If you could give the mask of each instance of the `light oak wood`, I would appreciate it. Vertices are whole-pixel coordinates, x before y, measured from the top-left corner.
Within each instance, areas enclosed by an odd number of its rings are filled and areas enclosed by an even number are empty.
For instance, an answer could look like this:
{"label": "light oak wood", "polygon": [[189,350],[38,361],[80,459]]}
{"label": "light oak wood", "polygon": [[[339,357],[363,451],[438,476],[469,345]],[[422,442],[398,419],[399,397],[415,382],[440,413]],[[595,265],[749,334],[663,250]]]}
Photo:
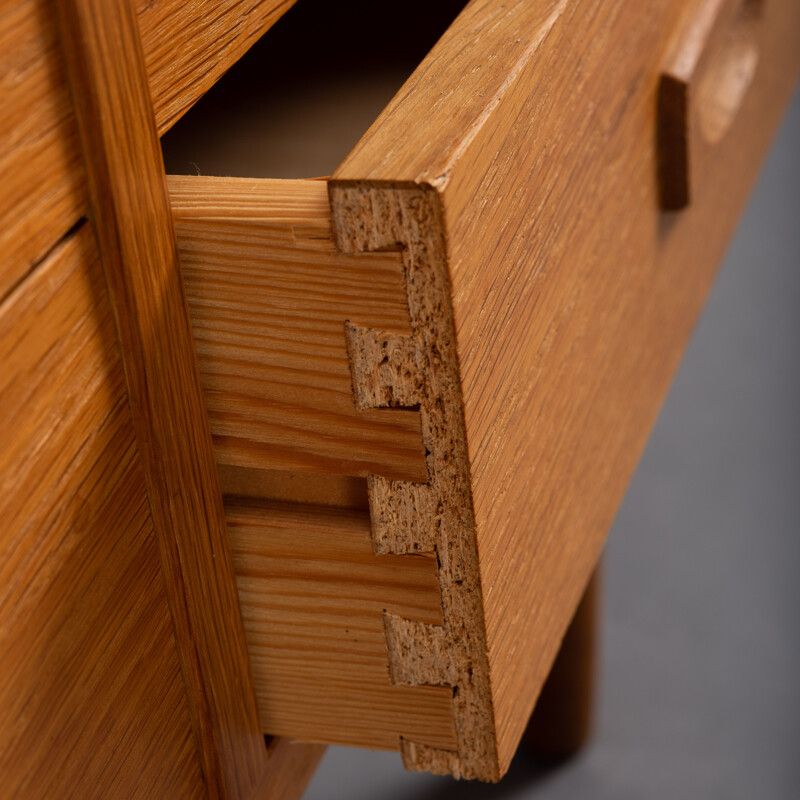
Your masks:
{"label": "light oak wood", "polygon": [[91,216],[108,288],[125,373],[131,412],[142,462],[193,725],[208,791],[212,797],[252,798],[267,769],[267,754],[259,725],[222,504],[167,195],[162,160],[135,16],[126,0],[63,0],[58,6],[64,52],[82,142],[91,202]]}
{"label": "light oak wood", "polygon": [[[654,111],[663,64],[686,28],[680,4],[665,0],[648,9],[625,7],[606,17],[586,6],[472,3],[329,183],[335,236],[345,257],[386,256],[401,244],[402,277],[395,262],[395,302],[410,313],[410,332],[376,320],[354,319],[338,301],[325,308],[314,292],[336,295],[333,249],[328,250],[310,289],[302,269],[314,251],[298,232],[315,216],[328,249],[330,233],[322,199],[323,183],[171,178],[185,269],[196,293],[196,332],[214,381],[204,383],[209,405],[223,413],[236,401],[230,378],[247,378],[248,397],[234,423],[242,441],[259,440],[253,421],[261,402],[289,398],[280,431],[292,459],[310,401],[286,385],[285,362],[312,387],[326,380],[307,368],[280,330],[302,330],[305,357],[320,337],[318,319],[345,333],[354,399],[342,412],[389,414],[418,406],[427,473],[412,480],[370,470],[368,483],[373,550],[381,554],[437,553],[444,625],[407,620],[399,613],[385,619],[389,674],[398,686],[452,685],[457,746],[443,748],[405,734],[400,743],[407,766],[495,780],[505,771],[576,606],[721,251],[707,249],[695,232],[683,235],[679,261],[659,269],[672,275],[671,291],[653,274],[668,240],[659,213],[656,162],[658,123]],[[299,478],[300,471],[364,473],[316,456],[304,462],[222,456],[219,430],[216,449],[231,493],[320,502],[349,502],[345,485]],[[747,114],[748,92],[731,131],[756,162],[790,87],[795,64],[783,80],[762,71],[751,87],[770,114]],[[562,49],[576,68],[590,39],[597,49],[592,69],[575,88],[558,61]],[[784,6],[766,27],[781,43],[771,51],[774,64],[786,64],[791,47]],[[264,724],[318,738],[310,719],[296,720],[290,710]],[[280,278],[284,318],[271,317],[275,286],[261,296],[254,288],[266,276]],[[305,664],[315,662],[297,642],[283,645]],[[740,203],[748,188],[744,174],[731,190]],[[594,215],[584,212],[586,195],[603,199]],[[702,207],[705,218],[719,213],[712,193]],[[291,329],[296,308],[311,326]],[[265,356],[276,360],[266,372],[253,369]],[[660,323],[644,314],[658,299]],[[736,209],[721,211],[729,232]],[[551,138],[557,155],[544,159]],[[724,165],[724,149],[709,161]],[[539,124],[519,124],[521,113]],[[344,361],[338,332],[338,368]],[[493,69],[477,68],[487,56]]]}
{"label": "light oak wood", "polygon": [[[800,6],[792,0],[768,2],[758,26],[759,65],[730,127],[709,155],[691,207],[677,218],[660,216],[656,158],[658,82],[685,4],[668,0],[600,4],[583,0],[534,3],[472,2],[333,176],[331,191],[336,239],[345,252],[373,251],[403,242],[413,341],[395,351],[404,355],[390,373],[421,367],[423,435],[431,480],[428,485],[370,479],[370,500],[378,545],[393,553],[435,547],[441,563],[446,656],[415,675],[417,683],[439,683],[443,673],[456,673],[456,753],[403,744],[408,766],[496,780],[506,770],[586,583],[760,161],[796,78],[800,59]],[[433,531],[420,522],[436,507],[445,510]],[[422,644],[412,629],[407,648]]]}
{"label": "light oak wood", "polygon": [[[0,197],[0,253],[0,301],[86,212],[88,204],[80,148],[51,4],[33,0],[4,0],[0,5],[0,50],[3,54],[4,76],[0,93],[0,184],[4,187]],[[133,0],[141,30],[148,80],[160,134],[166,130],[293,4],[293,0],[217,0],[210,2],[175,0]]]}
{"label": "light oak wood", "polygon": [[[84,225],[59,244],[26,282],[0,306],[0,404],[5,434],[0,459],[0,512],[4,521],[0,545],[0,753],[3,793],[10,797],[58,797],[67,792],[80,797],[208,797],[186,698],[167,595],[101,266],[89,225]],[[298,800],[325,749],[276,739],[269,743],[267,768],[253,797]]]}
{"label": "light oak wood", "polygon": [[372,550],[369,517],[365,511],[299,504],[229,499],[226,508],[242,608],[258,694],[259,708],[264,731],[293,738],[393,750],[399,749],[401,736],[436,747],[453,748],[457,739],[453,726],[451,687],[416,687],[393,685],[388,670],[384,615],[395,615],[429,625],[441,625],[441,606],[435,558],[427,556],[375,556]]}
{"label": "light oak wood", "polygon": [[[575,609],[799,65],[800,8],[790,0],[773,0],[759,7],[758,27],[746,30],[759,55],[745,90],[716,91],[729,73],[700,57],[699,95],[713,99],[682,118],[703,149],[700,181],[690,169],[691,203],[681,214],[662,214],[658,175],[663,119],[656,115],[660,78],[674,68],[673,54],[695,51],[682,37],[698,28],[689,2],[625,0],[609,9],[589,0],[473,1],[328,183],[185,182],[186,262],[196,261],[197,333],[205,383],[225,492],[272,500],[226,499],[237,569],[234,574],[166,195],[145,69],[128,7],[90,0],[60,6],[69,32],[78,7],[91,34],[65,35],[81,117],[97,225],[130,394],[137,464],[143,464],[163,571],[152,573],[169,602],[186,697],[161,685],[180,724],[165,734],[179,779],[159,760],[144,791],[159,794],[162,781],[186,781],[174,791],[194,792],[201,769],[211,796],[258,796],[270,790],[298,794],[321,751],[278,741],[265,751],[261,732],[401,749],[407,766],[496,781],[505,771]],[[15,297],[33,259],[86,210],[84,179],[69,175],[67,194],[41,180],[11,185],[9,261],[0,295]],[[46,123],[31,134],[17,112],[8,128],[36,144],[28,153],[33,175],[57,175],[37,147],[52,134]],[[264,261],[273,269],[265,296],[283,303],[277,314],[254,296]],[[44,744],[13,776],[27,782],[41,766]],[[186,719],[192,720],[201,757],[186,754]],[[265,396],[272,408],[289,398],[279,424],[262,413]],[[256,664],[257,713],[244,638]],[[270,336],[279,341],[264,369],[261,350]],[[50,97],[63,100],[63,82],[55,69]],[[347,290],[330,275],[346,262]],[[325,369],[310,368],[321,351],[331,358]],[[86,707],[71,689],[63,707]],[[27,20],[25,6],[10,12],[13,23]],[[51,790],[62,785],[44,774],[35,778]],[[58,153],[75,153],[68,131]],[[239,625],[238,583],[247,629]],[[34,225],[30,202],[43,213]]]}
{"label": "light oak wood", "polygon": [[401,333],[410,331],[401,257],[393,252],[351,256],[339,254],[333,242],[325,181],[256,180],[174,176],[169,178],[170,196],[217,461],[220,465],[359,476],[374,473],[397,479],[423,480],[427,477],[418,411],[403,409],[360,410],[354,405],[345,327],[349,321]]}
{"label": "light oak wood", "polygon": [[0,453],[0,695],[0,772],[4,797],[165,797],[198,798],[206,796],[188,709],[164,581],[101,267],[90,228],[85,224],[57,246],[26,283],[9,296],[0,309],[0,405],[4,440]]}
{"label": "light oak wood", "polygon": [[678,210],[689,204],[695,183],[704,179],[703,168],[708,152],[725,134],[733,122],[753,79],[759,60],[759,27],[765,12],[763,0],[705,0],[697,6],[692,4],[687,8],[673,47],[665,62],[660,80],[658,99],[658,156],[661,203],[665,210]]}
{"label": "light oak wood", "polygon": [[163,134],[184,114],[187,109],[221,78],[228,68],[238,60],[279,18],[293,6],[296,0],[214,0],[210,2],[199,0],[134,0],[153,108],[159,133]]}

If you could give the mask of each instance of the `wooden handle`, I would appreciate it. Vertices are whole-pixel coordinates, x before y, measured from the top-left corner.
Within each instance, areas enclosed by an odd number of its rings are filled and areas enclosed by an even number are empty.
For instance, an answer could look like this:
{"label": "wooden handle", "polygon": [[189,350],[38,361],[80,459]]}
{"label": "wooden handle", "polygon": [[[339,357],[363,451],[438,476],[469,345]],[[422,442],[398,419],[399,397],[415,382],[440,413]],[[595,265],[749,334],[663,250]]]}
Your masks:
{"label": "wooden handle", "polygon": [[758,36],[760,20],[764,13],[765,0],[703,0],[684,21],[661,75],[658,102],[658,146],[661,207],[666,210],[677,210],[688,206],[701,178],[703,162],[712,148],[723,139],[733,124],[754,76],[759,58]]}

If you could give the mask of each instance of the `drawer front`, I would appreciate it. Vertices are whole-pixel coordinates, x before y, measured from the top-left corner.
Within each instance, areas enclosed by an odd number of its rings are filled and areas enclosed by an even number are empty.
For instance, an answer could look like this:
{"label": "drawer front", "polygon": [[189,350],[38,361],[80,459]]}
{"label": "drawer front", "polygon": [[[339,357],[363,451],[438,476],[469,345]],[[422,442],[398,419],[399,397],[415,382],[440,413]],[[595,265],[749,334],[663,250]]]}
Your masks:
{"label": "drawer front", "polygon": [[[539,3],[472,2],[334,175],[331,190],[334,224],[343,250],[372,250],[404,242],[413,337],[428,354],[427,396],[421,402],[432,485],[445,506],[444,520],[434,535],[437,551],[459,556],[441,564],[440,582],[459,691],[455,699],[460,759],[467,773],[489,776],[505,772],[571,615],[576,607],[796,76],[800,59],[800,6],[792,0],[727,5],[732,20],[752,12],[760,57],[725,134],[704,145],[702,175],[689,206],[680,212],[662,212],[658,179],[657,95],[668,60],[705,4],[659,0],[614,3],[556,1]],[[407,762],[436,769],[452,768],[450,756],[406,747]],[[394,487],[378,499],[398,515],[400,489]],[[475,649],[463,648],[464,629]]]}
{"label": "drawer front", "polygon": [[[181,177],[169,181],[204,386],[221,474],[263,730],[301,739],[401,749],[408,767],[496,781],[505,772],[595,562],[799,67],[800,10],[793,0],[628,0],[610,5],[593,0],[476,1],[469,4],[328,182]],[[665,200],[674,175],[692,190],[680,204]],[[721,112],[726,120],[709,134],[708,120]]]}
{"label": "drawer front", "polygon": [[0,763],[4,797],[176,797],[203,797],[205,786],[195,744],[168,599],[114,333],[112,314],[91,229],[85,224],[59,244],[40,267],[0,308],[0,403],[3,425],[0,471],[2,483],[0,549]]}

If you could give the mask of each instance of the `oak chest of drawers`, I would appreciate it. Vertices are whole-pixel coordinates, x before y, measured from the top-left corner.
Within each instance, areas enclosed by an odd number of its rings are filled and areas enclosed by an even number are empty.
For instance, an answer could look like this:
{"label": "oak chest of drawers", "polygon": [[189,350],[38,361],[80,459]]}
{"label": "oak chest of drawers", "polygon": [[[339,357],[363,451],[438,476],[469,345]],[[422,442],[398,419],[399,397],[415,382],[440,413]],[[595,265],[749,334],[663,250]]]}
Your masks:
{"label": "oak chest of drawers", "polygon": [[800,66],[800,6],[792,0],[656,0],[607,4],[586,0],[469,3],[331,177],[325,180],[165,176],[158,139],[293,3],[70,0],[8,4],[1,28],[5,38],[0,336],[3,510],[0,598],[0,768],[8,796],[298,796],[326,742],[401,750],[407,767],[495,781],[506,771],[581,595]]}

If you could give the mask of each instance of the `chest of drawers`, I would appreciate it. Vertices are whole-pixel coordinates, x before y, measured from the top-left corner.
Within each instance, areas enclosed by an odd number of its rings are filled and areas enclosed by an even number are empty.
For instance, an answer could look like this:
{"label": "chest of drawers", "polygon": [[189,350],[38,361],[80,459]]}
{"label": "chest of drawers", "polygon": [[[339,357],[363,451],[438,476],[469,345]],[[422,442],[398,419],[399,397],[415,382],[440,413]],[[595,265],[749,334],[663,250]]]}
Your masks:
{"label": "chest of drawers", "polygon": [[57,25],[43,4],[21,4],[2,23],[13,48],[4,171],[12,177],[6,197],[1,321],[6,529],[3,538],[0,761],[12,796],[41,796],[71,787],[79,796],[286,796],[299,792],[325,742],[400,749],[408,767],[493,781],[505,772],[600,552],[602,543],[797,73],[800,8],[792,0],[598,3],[585,0],[469,4],[328,180],[165,176],[157,138],[291,4],[265,3],[149,4],[76,0],[57,4]]}

